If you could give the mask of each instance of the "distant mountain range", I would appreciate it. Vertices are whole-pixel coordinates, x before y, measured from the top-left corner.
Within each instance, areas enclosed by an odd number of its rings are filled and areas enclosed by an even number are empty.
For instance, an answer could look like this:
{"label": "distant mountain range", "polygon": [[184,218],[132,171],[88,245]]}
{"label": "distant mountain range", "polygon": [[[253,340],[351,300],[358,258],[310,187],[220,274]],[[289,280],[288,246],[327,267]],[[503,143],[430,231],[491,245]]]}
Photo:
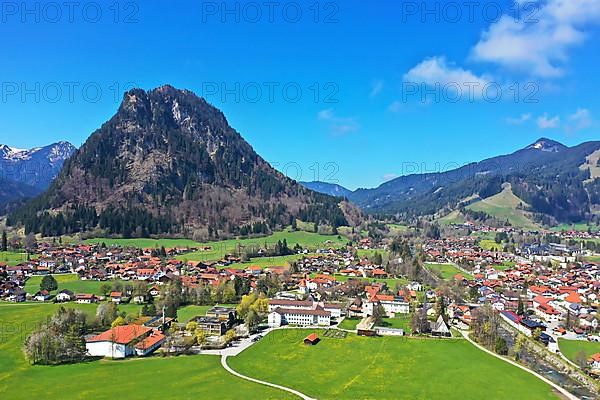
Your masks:
{"label": "distant mountain range", "polygon": [[300,184],[309,189],[314,191],[332,196],[339,197],[347,197],[352,194],[352,191],[338,184],[329,183],[320,181],[304,182],[301,181]]}
{"label": "distant mountain range", "polygon": [[[505,183],[509,183],[514,194],[523,201],[525,209],[537,222],[550,225],[562,222],[579,222],[597,218],[600,210],[600,162],[600,141],[590,142],[570,147],[546,138],[541,138],[534,143],[511,154],[495,157],[476,163],[472,163],[450,171],[402,176],[387,182],[374,189],[359,189],[345,195],[348,199],[370,213],[385,214],[398,214],[408,218],[426,215],[443,215],[480,199],[484,199],[501,193]],[[311,186],[316,190],[330,191],[330,185],[320,185],[313,182]]]}
{"label": "distant mountain range", "polygon": [[309,190],[272,168],[228,123],[223,113],[193,93],[166,85],[151,91],[136,89],[127,92],[116,114],[91,135],[81,148],[66,162],[61,172],[45,193],[9,215],[8,222],[14,225],[24,225],[27,232],[39,232],[45,235],[56,235],[100,228],[107,234],[143,236],[151,234],[176,233],[192,237],[218,238],[220,234],[261,233],[289,225],[293,219],[339,226],[347,224],[339,199]]}
{"label": "distant mountain range", "polygon": [[21,201],[34,196],[44,191],[58,174],[66,160],[75,152],[76,148],[70,143],[63,141],[49,145],[28,149],[19,149],[0,143],[0,208],[5,208],[8,204]]}
{"label": "distant mountain range", "polygon": [[509,221],[526,221],[527,226],[534,226],[599,220],[600,211],[600,140],[569,147],[551,139],[543,138],[511,154],[495,157],[448,171],[401,176],[372,189],[349,190],[338,184],[323,182],[295,182],[274,169],[230,126],[222,113],[192,92],[164,86],[151,91],[136,89],[127,92],[117,113],[90,137],[79,151],[67,141],[25,151],[0,144],[0,207],[5,209],[44,192],[26,205],[11,213],[9,223],[24,225],[27,231],[53,235],[99,228],[110,234],[141,235],[156,233],[181,233],[190,235],[202,228],[208,237],[216,237],[220,234],[259,233],[289,224],[293,219],[339,226],[347,223],[348,205],[339,207],[345,197],[367,212],[382,215],[395,215],[407,219],[425,216],[450,219],[470,213],[489,214],[505,205],[511,214],[509,219],[500,213],[490,216]]}

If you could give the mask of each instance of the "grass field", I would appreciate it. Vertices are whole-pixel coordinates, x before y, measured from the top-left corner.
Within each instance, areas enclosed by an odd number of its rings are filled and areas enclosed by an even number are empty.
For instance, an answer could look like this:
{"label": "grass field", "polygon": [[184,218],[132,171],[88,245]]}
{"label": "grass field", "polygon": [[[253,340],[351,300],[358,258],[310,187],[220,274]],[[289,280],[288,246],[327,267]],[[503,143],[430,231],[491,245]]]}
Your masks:
{"label": "grass field", "polygon": [[579,223],[575,224],[562,224],[551,228],[551,230],[556,232],[567,231],[573,231],[586,232],[589,230],[596,232],[600,229],[597,225],[590,225],[586,223]]}
{"label": "grass field", "polygon": [[245,269],[251,266],[259,266],[263,268],[275,266],[289,267],[291,261],[296,261],[304,257],[304,255],[298,254],[293,254],[293,255],[274,257],[260,257],[254,258],[250,261],[242,263],[235,263],[228,266],[225,268],[240,269]]}
{"label": "grass field", "polygon": [[576,340],[568,340],[559,338],[559,349],[568,359],[577,364],[576,358],[578,353],[582,351],[586,354],[586,358],[587,358],[596,353],[600,353],[600,342],[592,342]]}
{"label": "grass field", "polygon": [[[4,263],[10,266],[14,266],[27,261],[27,254],[18,252],[7,251],[5,252],[0,252],[0,263]],[[37,258],[37,255],[31,255],[30,258],[33,259]]]}
{"label": "grass field", "polygon": [[319,248],[338,247],[345,245],[348,241],[343,236],[323,235],[315,233],[299,231],[285,231],[283,232],[277,232],[267,237],[247,239],[234,239],[215,242],[204,243],[200,246],[210,246],[212,249],[205,251],[200,251],[178,256],[178,259],[190,261],[200,261],[217,260],[222,258],[226,255],[252,248],[258,249],[266,246],[272,247],[280,240],[286,239],[289,248],[293,248],[297,243],[304,248],[315,250]]}
{"label": "grass field", "polygon": [[474,211],[483,212],[494,217],[500,221],[504,221],[508,220],[511,225],[525,229],[536,230],[540,227],[527,217],[526,213],[517,207],[521,204],[526,205],[521,199],[514,195],[509,184],[506,184],[502,192],[496,195],[471,204],[467,208]]}
{"label": "grass field", "polygon": [[[0,307],[0,398],[15,400],[45,397],[50,398],[88,399],[111,400],[123,396],[126,392],[128,397],[136,399],[154,399],[161,400],[169,398],[189,399],[194,398],[237,399],[247,398],[288,399],[294,398],[284,392],[242,380],[229,374],[222,368],[218,357],[205,355],[184,357],[140,359],[121,361],[97,361],[85,363],[50,367],[46,366],[32,366],[24,359],[21,349],[25,337],[43,319],[54,312],[58,306],[52,304],[2,305]],[[94,314],[95,305],[68,305]]]}
{"label": "grass field", "polygon": [[[58,284],[58,290],[52,293],[54,294],[59,291],[65,289],[70,290],[76,294],[81,293],[93,294],[98,295],[103,295],[100,292],[100,286],[103,284],[107,284],[112,285],[113,281],[109,281],[79,280],[77,274],[55,274],[54,276]],[[35,294],[40,288],[40,284],[43,278],[42,276],[32,276],[27,281],[24,290],[30,294]],[[123,282],[121,283],[125,284],[128,282]]]}
{"label": "grass field", "polygon": [[349,330],[356,330],[356,326],[361,320],[361,318],[351,317],[353,318],[346,317],[338,326],[339,328]]}
{"label": "grass field", "polygon": [[454,265],[450,264],[426,263],[423,265],[428,269],[434,272],[440,273],[443,280],[449,280],[453,279],[456,274],[460,274],[468,280],[472,280],[473,278],[472,274],[467,274],[455,267]]}
{"label": "grass field", "polygon": [[176,248],[199,247],[201,244],[195,241],[188,239],[158,239],[142,238],[130,239],[108,238],[96,238],[84,240],[84,243],[89,244],[99,244],[103,243],[109,246],[136,247],[134,248],[159,248],[164,246],[166,248]]}
{"label": "grass field", "polygon": [[462,224],[463,224],[467,221],[465,219],[462,215],[459,210],[454,210],[448,214],[443,217],[439,218],[438,221],[441,225]]}
{"label": "grass field", "polygon": [[590,257],[586,257],[587,262],[588,261],[595,262],[600,262],[600,256],[592,256]]}
{"label": "grass field", "polygon": [[404,233],[408,232],[412,229],[410,226],[401,224],[397,224],[389,223],[390,224],[386,224],[386,225],[391,232],[396,233]]}
{"label": "grass field", "polygon": [[271,332],[262,340],[239,355],[229,359],[229,365],[237,371],[252,377],[291,387],[315,398],[326,399],[442,399],[450,400],[477,399],[526,399],[530,400],[556,399],[549,386],[527,373],[479,350],[464,340],[431,340],[390,337],[370,338],[350,334],[344,339],[334,339],[321,336],[321,341],[315,346],[306,346],[301,342],[312,330],[289,329]]}
{"label": "grass field", "polygon": [[499,245],[495,240],[487,239],[482,239],[484,240],[480,240],[479,245],[481,248],[489,251],[494,249],[498,251],[502,251],[504,248],[504,244],[500,243]]}
{"label": "grass field", "polygon": [[412,331],[411,326],[411,314],[393,318],[384,318],[382,323],[377,326],[389,328],[398,329],[404,329],[405,333],[409,333]]}

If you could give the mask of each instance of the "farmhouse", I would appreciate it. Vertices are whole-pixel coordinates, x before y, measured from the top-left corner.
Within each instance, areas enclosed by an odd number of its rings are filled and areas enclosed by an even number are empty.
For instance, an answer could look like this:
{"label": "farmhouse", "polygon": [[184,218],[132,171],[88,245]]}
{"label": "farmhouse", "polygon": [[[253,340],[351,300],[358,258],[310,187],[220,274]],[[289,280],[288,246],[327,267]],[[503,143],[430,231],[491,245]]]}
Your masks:
{"label": "farmhouse", "polygon": [[98,299],[94,294],[77,294],[75,297],[77,303],[88,304],[95,303],[99,300]]}
{"label": "farmhouse", "polygon": [[121,303],[123,295],[122,296],[122,292],[114,291],[110,293],[110,295],[111,301],[116,303],[119,304]]}
{"label": "farmhouse", "polygon": [[58,302],[62,302],[71,301],[74,297],[74,293],[71,291],[67,289],[62,289],[56,296],[56,301]]}
{"label": "farmhouse", "polygon": [[99,357],[122,358],[134,355],[146,356],[156,350],[165,341],[165,336],[161,333],[145,326],[137,325],[125,325],[123,326],[118,326],[86,340],[86,348],[89,355]]}
{"label": "farmhouse", "polygon": [[594,353],[589,359],[589,365],[592,370],[600,370],[600,353]]}

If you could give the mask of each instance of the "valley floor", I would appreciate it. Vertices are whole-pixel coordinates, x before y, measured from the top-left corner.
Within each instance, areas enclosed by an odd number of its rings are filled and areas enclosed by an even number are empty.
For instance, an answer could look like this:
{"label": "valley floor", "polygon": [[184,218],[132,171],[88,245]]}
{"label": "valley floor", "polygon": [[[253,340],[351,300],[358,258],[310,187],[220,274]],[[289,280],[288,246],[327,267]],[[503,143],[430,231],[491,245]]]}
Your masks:
{"label": "valley floor", "polygon": [[[547,385],[524,372],[482,352],[463,340],[416,339],[391,337],[367,338],[350,334],[344,339],[321,336],[321,341],[315,346],[305,346],[301,340],[314,330],[296,329],[276,330],[239,355],[228,359],[229,366],[238,372],[250,377],[295,389],[311,397],[322,399],[476,399],[554,399],[554,395]],[[110,361],[106,360],[52,367],[32,366],[24,359],[21,349],[25,337],[46,316],[54,312],[58,306],[51,304],[0,304],[0,398],[15,399],[29,399],[33,397],[63,397],[76,398],[113,399],[127,392],[129,398],[159,399],[170,398],[211,398],[218,399],[251,398],[276,399],[295,398],[290,393],[239,378],[224,371],[217,356],[204,355]],[[93,316],[96,305],[68,305],[83,310]]]}

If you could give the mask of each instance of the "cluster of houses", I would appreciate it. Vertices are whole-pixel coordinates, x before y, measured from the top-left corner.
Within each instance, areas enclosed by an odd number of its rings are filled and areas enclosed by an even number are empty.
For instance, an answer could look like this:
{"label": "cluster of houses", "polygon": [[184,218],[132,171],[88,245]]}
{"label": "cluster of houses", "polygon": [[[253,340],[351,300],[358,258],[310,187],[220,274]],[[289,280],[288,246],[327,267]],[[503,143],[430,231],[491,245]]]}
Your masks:
{"label": "cluster of houses", "polygon": [[487,250],[482,248],[477,244],[479,240],[475,237],[467,236],[465,237],[448,238],[436,240],[427,240],[423,245],[423,250],[425,253],[428,261],[439,263],[451,262],[460,265],[479,266],[477,265],[496,266],[500,266],[514,262],[515,256],[501,250],[502,245],[498,245],[498,250]]}

